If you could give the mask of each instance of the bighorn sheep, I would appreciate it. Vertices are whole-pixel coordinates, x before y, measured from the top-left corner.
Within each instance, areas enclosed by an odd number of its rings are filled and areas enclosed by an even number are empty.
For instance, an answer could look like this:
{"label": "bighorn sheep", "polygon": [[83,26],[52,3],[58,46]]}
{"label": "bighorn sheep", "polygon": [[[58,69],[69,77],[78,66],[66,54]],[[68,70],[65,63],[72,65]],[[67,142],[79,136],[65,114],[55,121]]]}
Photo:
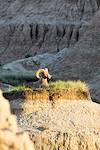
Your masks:
{"label": "bighorn sheep", "polygon": [[39,69],[36,73],[36,77],[39,79],[40,83],[40,87],[48,87],[49,86],[48,79],[51,79],[51,76],[48,71],[48,68],[44,68],[46,69]]}

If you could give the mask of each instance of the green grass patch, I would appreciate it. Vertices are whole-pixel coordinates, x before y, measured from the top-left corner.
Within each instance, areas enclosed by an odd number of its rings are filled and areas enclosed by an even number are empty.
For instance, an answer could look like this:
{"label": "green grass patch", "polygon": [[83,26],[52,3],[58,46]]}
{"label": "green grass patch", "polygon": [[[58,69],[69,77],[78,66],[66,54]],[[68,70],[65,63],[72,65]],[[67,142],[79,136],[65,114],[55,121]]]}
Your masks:
{"label": "green grass patch", "polygon": [[55,90],[65,90],[76,91],[80,91],[78,90],[83,91],[85,92],[89,90],[89,88],[87,84],[86,83],[79,80],[77,81],[64,81],[58,80],[60,81],[50,82],[50,89]]}
{"label": "green grass patch", "polygon": [[[14,100],[15,99],[16,99],[21,96],[21,98],[23,98],[27,100],[51,100],[49,101],[62,100],[64,99],[69,100],[91,100],[91,95],[90,97],[89,89],[88,85],[84,82],[80,81],[57,81],[55,82],[50,82],[50,84],[49,88],[38,88],[23,86],[19,86],[21,85],[13,87],[12,87],[8,93],[7,92],[5,94],[7,95],[8,94],[8,99],[12,99],[12,96]],[[13,95],[13,93],[14,94],[14,98]],[[9,96],[10,93],[10,98]]]}
{"label": "green grass patch", "polygon": [[21,91],[33,90],[32,89],[32,88],[24,86],[18,85],[20,86],[16,86],[12,88],[11,89],[12,92]]}

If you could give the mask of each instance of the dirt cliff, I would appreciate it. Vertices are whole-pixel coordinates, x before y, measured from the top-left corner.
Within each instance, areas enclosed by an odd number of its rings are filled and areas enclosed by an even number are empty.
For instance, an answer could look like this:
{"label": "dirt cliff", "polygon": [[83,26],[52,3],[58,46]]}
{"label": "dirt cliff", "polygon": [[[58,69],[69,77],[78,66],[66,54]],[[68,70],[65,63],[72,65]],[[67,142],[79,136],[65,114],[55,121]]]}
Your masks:
{"label": "dirt cliff", "polygon": [[11,114],[10,107],[10,106],[9,102],[5,99],[4,98],[2,95],[1,89],[0,91],[0,150],[19,150],[17,149],[22,150],[34,150],[33,144],[32,143],[28,136],[24,131],[23,133],[21,129],[20,131],[19,128],[18,128],[16,119],[15,115]]}
{"label": "dirt cliff", "polygon": [[41,148],[44,150],[51,150],[49,149],[62,150],[66,149],[73,150],[99,150],[100,148],[100,105],[92,102],[90,101],[74,101],[64,100],[56,101],[53,105],[51,101],[40,100],[36,100],[26,99],[28,100],[21,99],[17,99],[15,100],[10,100],[11,106],[13,110],[17,116],[19,125],[23,130],[29,133],[30,137],[34,144],[36,150],[40,150]]}

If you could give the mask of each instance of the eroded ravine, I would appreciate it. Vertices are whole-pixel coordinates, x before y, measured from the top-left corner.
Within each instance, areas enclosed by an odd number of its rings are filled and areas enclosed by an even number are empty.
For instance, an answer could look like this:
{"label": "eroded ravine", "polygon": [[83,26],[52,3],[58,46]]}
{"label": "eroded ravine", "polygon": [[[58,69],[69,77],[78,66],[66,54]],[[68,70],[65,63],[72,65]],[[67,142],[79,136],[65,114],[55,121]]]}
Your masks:
{"label": "eroded ravine", "polygon": [[79,1],[81,0],[75,1],[66,1],[62,0],[56,1],[57,0],[47,1],[37,1],[39,0],[27,2],[29,1],[25,0],[27,1],[21,1],[17,0],[15,1],[11,1],[7,2],[5,1],[1,1],[2,5],[1,4],[0,17],[0,55],[2,56],[0,59],[1,62],[4,63],[21,58],[23,58],[28,54],[34,56],[34,55],[46,52],[57,52],[62,49],[66,47],[73,47],[75,43],[79,40],[83,33],[82,31],[85,26],[87,26],[89,21],[91,20],[97,10],[98,10],[99,2],[95,0],[85,1],[86,0]]}

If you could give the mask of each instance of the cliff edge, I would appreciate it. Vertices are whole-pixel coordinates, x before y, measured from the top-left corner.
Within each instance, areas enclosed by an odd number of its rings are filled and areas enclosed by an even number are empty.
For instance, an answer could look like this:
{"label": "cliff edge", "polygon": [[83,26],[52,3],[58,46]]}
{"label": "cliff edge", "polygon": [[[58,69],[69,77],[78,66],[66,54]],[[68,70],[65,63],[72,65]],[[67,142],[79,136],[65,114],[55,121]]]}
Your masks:
{"label": "cliff edge", "polygon": [[11,114],[10,110],[10,106],[9,102],[5,99],[4,98],[2,95],[1,89],[0,91],[0,150],[19,150],[17,149],[22,150],[34,150],[34,149],[33,145],[28,136],[25,132],[19,131],[17,124],[16,118],[15,115]]}

